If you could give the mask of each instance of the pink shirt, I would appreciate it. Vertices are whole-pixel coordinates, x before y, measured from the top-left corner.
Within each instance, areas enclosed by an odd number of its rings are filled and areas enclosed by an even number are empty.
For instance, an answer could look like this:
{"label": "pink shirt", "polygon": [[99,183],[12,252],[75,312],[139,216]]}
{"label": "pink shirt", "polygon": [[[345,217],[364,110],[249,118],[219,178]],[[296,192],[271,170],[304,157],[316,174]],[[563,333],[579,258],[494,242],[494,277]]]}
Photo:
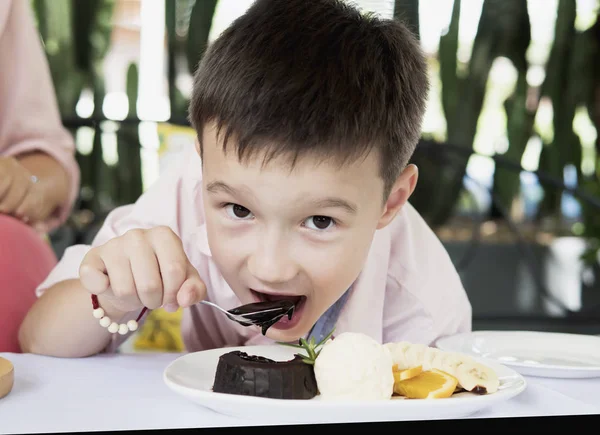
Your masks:
{"label": "pink shirt", "polygon": [[69,197],[48,225],[51,229],[65,220],[69,214],[78,192],[80,172],[74,156],[75,146],[72,136],[62,125],[47,61],[34,23],[28,0],[1,0],[0,6],[0,156],[12,156],[31,151],[42,151],[52,156],[64,166],[71,179],[71,187]]}
{"label": "pink shirt", "polygon": [[[471,307],[458,275],[444,247],[412,206],[407,205],[389,226],[377,231],[364,267],[340,313],[336,327],[336,334],[346,331],[362,332],[381,342],[405,340],[418,343],[430,344],[442,336],[471,330]],[[111,212],[93,242],[94,247],[133,228],[149,228],[159,225],[169,226],[181,238],[187,255],[207,285],[209,300],[227,309],[236,307],[241,303],[223,278],[212,259],[207,239],[202,198],[202,181],[201,160],[192,146],[180,153],[156,182],[133,204],[120,207]],[[184,311],[181,325],[183,340],[188,351],[197,351],[220,347],[271,343],[270,339],[263,337],[258,328],[246,328],[231,321],[214,309],[203,305],[197,305]],[[57,266],[36,291],[40,296],[45,289],[61,280],[78,277],[78,266],[91,246],[77,245],[68,248]],[[113,350],[125,339],[115,333],[114,341],[108,350]],[[132,313],[131,318],[135,318],[138,313]]]}

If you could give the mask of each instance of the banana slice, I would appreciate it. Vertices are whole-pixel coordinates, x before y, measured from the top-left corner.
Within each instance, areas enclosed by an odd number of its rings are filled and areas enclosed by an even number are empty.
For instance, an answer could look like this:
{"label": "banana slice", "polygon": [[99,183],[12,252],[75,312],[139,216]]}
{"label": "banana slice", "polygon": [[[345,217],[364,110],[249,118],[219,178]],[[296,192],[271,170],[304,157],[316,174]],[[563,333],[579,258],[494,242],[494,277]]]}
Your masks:
{"label": "banana slice", "polygon": [[423,352],[422,363],[422,368],[425,372],[436,368],[435,361],[439,358],[444,355],[443,351],[433,347],[429,347]]}
{"label": "banana slice", "polygon": [[443,363],[448,354],[447,352],[439,350],[439,352],[435,353],[430,363],[432,368],[436,368],[439,370],[443,370]]}
{"label": "banana slice", "polygon": [[457,366],[455,376],[458,380],[459,384],[466,390],[478,394],[488,394],[496,392],[499,387],[499,379],[494,370],[480,363],[474,361],[472,362],[465,362]]}
{"label": "banana slice", "polygon": [[415,367],[423,364],[424,354],[428,347],[422,344],[411,344],[405,352],[406,363],[411,367]]}
{"label": "banana slice", "polygon": [[422,371],[441,370],[457,378],[458,382],[457,391],[461,389],[478,394],[494,393],[498,390],[499,382],[497,374],[490,368],[478,362],[470,356],[456,352],[448,352],[421,344],[403,341],[387,343],[384,345],[391,353],[393,364],[397,366],[397,370],[404,370],[422,366]]}
{"label": "banana slice", "polygon": [[441,361],[441,365],[438,369],[446,372],[456,377],[457,377],[457,371],[458,367],[465,363],[476,363],[471,357],[458,353],[454,352],[447,352]]}
{"label": "banana slice", "polygon": [[384,346],[389,350],[392,357],[393,364],[398,366],[398,369],[401,370],[411,368],[407,361],[406,354],[407,349],[412,346],[411,343],[402,341],[404,342],[396,342],[386,343]]}

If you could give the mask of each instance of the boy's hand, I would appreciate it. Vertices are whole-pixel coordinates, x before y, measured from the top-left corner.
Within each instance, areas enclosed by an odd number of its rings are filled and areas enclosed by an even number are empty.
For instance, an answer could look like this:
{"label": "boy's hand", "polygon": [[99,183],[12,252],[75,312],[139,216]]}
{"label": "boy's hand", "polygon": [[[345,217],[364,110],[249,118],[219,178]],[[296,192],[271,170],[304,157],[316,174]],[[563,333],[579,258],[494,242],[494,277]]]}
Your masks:
{"label": "boy's hand", "polygon": [[140,229],[131,230],[126,233],[90,250],[84,258],[79,269],[81,283],[90,293],[99,295],[116,309],[126,313],[146,307],[153,310],[162,306],[171,312],[179,307],[188,307],[201,301],[206,297],[206,288],[197,271],[188,260],[179,237],[169,227],[157,227],[148,230]]}

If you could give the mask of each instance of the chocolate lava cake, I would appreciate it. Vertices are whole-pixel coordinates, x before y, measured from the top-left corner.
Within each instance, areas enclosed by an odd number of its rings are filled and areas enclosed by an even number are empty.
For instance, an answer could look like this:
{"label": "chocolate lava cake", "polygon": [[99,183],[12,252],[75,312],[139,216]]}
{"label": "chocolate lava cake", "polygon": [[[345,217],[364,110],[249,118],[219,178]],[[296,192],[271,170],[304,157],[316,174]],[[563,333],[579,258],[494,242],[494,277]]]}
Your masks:
{"label": "chocolate lava cake", "polygon": [[318,394],[318,389],[313,366],[304,362],[299,355],[288,361],[277,361],[239,351],[233,351],[221,355],[218,362],[213,388],[214,392],[279,399],[295,399],[306,400],[311,399]]}

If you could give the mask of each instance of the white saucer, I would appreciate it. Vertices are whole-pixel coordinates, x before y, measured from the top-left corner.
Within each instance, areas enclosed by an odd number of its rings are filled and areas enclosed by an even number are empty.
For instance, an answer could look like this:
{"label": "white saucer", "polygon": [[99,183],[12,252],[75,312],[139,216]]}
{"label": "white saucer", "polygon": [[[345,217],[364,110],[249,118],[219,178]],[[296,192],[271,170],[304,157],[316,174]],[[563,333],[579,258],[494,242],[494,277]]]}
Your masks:
{"label": "white saucer", "polygon": [[454,351],[488,359],[493,359],[504,365],[512,367],[516,370],[525,375],[556,378],[583,378],[600,377],[600,336],[529,331],[476,331],[471,333],[460,334],[439,339],[436,343],[436,347],[446,351]]}
{"label": "white saucer", "polygon": [[506,401],[519,394],[526,388],[526,381],[519,373],[495,362],[482,360],[496,371],[500,378],[500,386],[498,391],[492,394],[480,395],[469,393],[459,393],[448,399],[432,399],[364,401],[335,401],[323,400],[318,396],[310,400],[289,400],[262,398],[212,392],[212,387],[218,359],[221,354],[235,350],[241,350],[250,354],[258,355],[281,361],[291,359],[297,350],[277,345],[226,348],[192,353],[178,358],[165,369],[163,379],[167,386],[175,392],[200,405],[222,414],[269,424],[303,424],[349,422],[366,422],[458,418],[470,415],[484,409]]}

